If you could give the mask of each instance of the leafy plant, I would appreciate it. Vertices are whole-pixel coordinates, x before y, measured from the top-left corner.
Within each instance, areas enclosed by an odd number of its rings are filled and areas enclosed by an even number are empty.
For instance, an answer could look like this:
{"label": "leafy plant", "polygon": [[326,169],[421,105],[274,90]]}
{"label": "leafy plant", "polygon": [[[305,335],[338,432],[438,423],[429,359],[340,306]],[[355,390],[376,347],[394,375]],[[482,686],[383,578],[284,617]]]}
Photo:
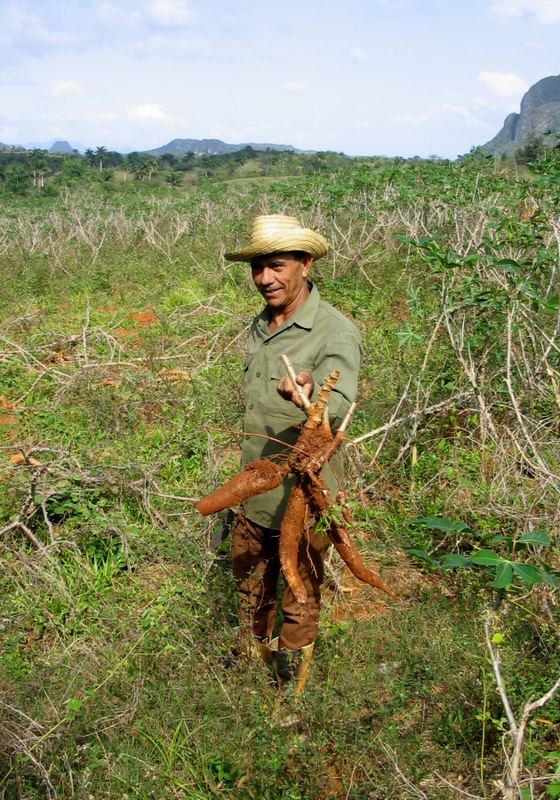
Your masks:
{"label": "leafy plant", "polygon": [[[487,548],[476,548],[468,555],[454,552],[435,557],[422,548],[406,548],[408,553],[428,564],[434,569],[440,569],[444,571],[481,568],[484,573],[493,578],[492,588],[505,590],[517,580],[526,588],[537,585],[547,585],[553,588],[560,588],[560,573],[554,571],[550,564],[544,563],[540,554],[542,549],[551,547],[551,536],[544,531],[536,530],[515,538],[501,535],[493,536],[488,543],[510,547],[511,557],[507,558],[494,550]],[[481,537],[466,524],[446,518],[432,517],[417,517],[411,523],[432,530],[458,534],[464,537]],[[513,556],[520,550],[526,554],[525,561]],[[539,564],[527,563],[530,559]]]}

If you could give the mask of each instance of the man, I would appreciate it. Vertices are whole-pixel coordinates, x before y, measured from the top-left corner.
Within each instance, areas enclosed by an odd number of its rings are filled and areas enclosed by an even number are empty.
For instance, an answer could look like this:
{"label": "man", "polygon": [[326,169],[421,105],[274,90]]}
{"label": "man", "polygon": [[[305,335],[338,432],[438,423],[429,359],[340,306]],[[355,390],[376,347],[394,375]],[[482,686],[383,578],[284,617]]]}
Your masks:
{"label": "man", "polygon": [[[323,236],[302,226],[296,218],[280,215],[267,215],[254,218],[249,246],[225,256],[228,260],[250,262],[255,286],[266,302],[265,309],[253,319],[244,371],[245,407],[242,464],[265,457],[283,458],[296,441],[305,418],[300,397],[286,373],[279,355],[286,354],[295,368],[297,382],[313,402],[326,376],[336,367],[341,373],[329,400],[330,426],[336,431],[356,395],[360,356],[360,338],[355,326],[333,307],[321,299],[318,290],[308,279],[313,262],[326,255],[328,245]],[[307,603],[298,604],[288,586],[284,590],[281,603],[282,619],[279,635],[275,639],[277,586],[280,570],[278,547],[280,527],[294,479],[290,477],[277,489],[249,499],[237,516],[232,533],[233,570],[240,599],[240,623],[251,637],[251,650],[258,652],[265,661],[273,662],[280,685],[291,678],[295,678],[295,692],[300,694],[305,684],[318,626],[324,554],[328,546],[328,538],[310,526],[302,540],[298,562],[298,570],[308,593]],[[324,467],[322,476],[334,498],[342,480],[341,464],[335,457]]]}

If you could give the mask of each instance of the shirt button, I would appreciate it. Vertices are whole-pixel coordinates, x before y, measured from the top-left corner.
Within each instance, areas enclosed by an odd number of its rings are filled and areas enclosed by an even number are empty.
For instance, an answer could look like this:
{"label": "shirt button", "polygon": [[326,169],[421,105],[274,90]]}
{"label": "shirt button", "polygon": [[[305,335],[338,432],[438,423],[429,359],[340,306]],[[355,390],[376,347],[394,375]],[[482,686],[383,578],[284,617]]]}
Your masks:
{"label": "shirt button", "polygon": [[259,371],[256,372],[256,377],[260,377],[261,376],[261,372]]}
{"label": "shirt button", "polygon": [[253,409],[253,403],[251,403],[248,405],[248,409],[251,410]]}

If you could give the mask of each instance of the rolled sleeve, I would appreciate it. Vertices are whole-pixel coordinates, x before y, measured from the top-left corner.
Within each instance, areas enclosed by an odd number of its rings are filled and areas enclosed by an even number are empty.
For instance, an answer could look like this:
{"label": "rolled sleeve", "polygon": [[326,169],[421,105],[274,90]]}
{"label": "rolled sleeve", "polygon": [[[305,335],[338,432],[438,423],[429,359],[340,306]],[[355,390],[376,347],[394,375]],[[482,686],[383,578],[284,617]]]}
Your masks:
{"label": "rolled sleeve", "polygon": [[326,344],[323,350],[319,355],[318,362],[312,371],[314,385],[312,400],[315,401],[325,380],[332,370],[337,369],[339,373],[339,378],[329,398],[329,416],[332,429],[336,430],[340,425],[350,406],[356,400],[358,385],[358,377],[361,361],[361,346],[358,334],[348,333],[332,337]]}

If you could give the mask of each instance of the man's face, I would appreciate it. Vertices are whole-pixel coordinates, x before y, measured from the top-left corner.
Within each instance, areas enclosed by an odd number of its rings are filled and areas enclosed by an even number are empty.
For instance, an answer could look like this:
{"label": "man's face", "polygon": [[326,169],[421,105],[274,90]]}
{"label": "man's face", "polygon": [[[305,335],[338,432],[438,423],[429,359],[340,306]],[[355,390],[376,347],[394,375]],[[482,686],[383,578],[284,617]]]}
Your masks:
{"label": "man's face", "polygon": [[293,253],[286,252],[273,254],[254,259],[251,265],[253,280],[257,289],[264,298],[268,306],[274,311],[294,310],[307,298],[307,278],[313,259],[308,255],[301,261],[296,259]]}

